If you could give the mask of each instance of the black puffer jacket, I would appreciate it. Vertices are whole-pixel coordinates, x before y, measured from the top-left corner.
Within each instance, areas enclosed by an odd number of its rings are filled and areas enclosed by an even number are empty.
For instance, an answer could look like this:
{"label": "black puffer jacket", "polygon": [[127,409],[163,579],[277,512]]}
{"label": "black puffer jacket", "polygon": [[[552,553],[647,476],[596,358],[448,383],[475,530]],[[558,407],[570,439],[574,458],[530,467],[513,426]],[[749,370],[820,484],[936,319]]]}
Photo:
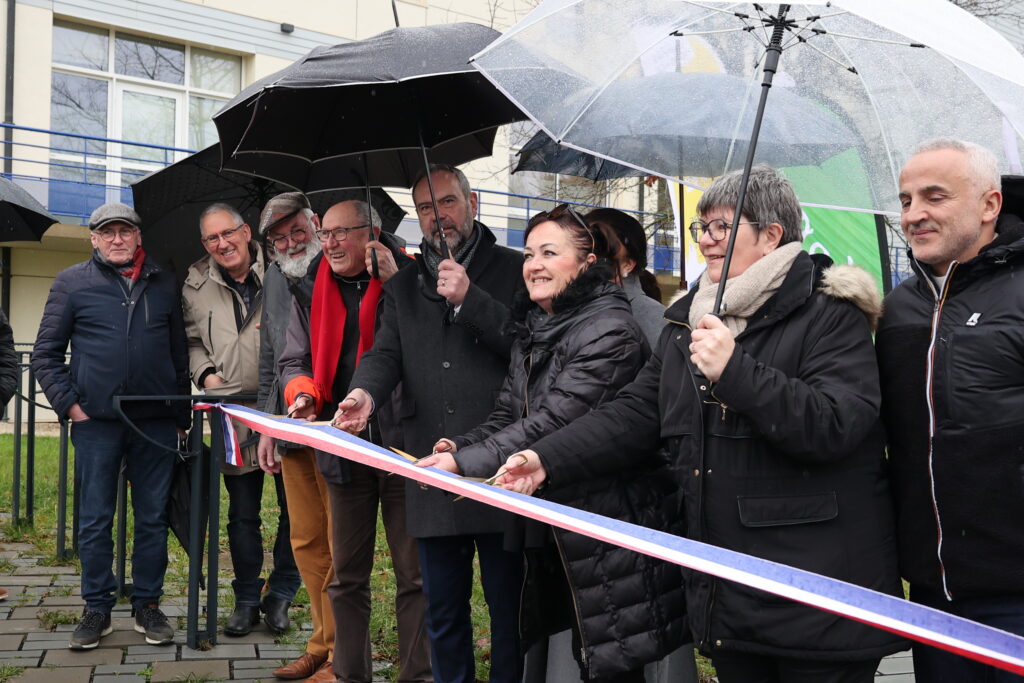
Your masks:
{"label": "black puffer jacket", "polygon": [[969,262],[953,264],[943,292],[936,292],[933,281],[912,258],[917,275],[901,284],[888,297],[876,342],[883,383],[883,416],[887,425],[897,505],[901,571],[910,584],[955,597],[1018,594],[1024,589],[1024,416],[1024,223],[1018,216],[1004,213],[1000,218],[997,238]]}
{"label": "black puffer jacket", "polygon": [[[79,403],[86,414],[95,419],[118,419],[111,399],[116,395],[190,395],[187,350],[180,296],[173,273],[163,270],[150,256],[145,259],[139,279],[129,292],[119,274],[95,252],[92,258],[61,271],[55,279],[46,302],[31,360],[33,371],[56,414],[64,420],[72,404]],[[187,401],[154,401],[125,404],[125,413],[132,419],[170,417],[184,430],[191,425],[191,407]],[[64,363],[69,342],[71,346],[71,366]]]}
{"label": "black puffer jacket", "polygon": [[12,329],[4,312],[0,309],[0,409],[9,402],[17,390],[20,378],[19,357],[15,350]]}
{"label": "black puffer jacket", "polygon": [[[621,288],[608,282],[609,269],[594,266],[575,279],[553,303],[553,315],[547,315],[533,304],[513,349],[509,372],[490,419],[478,428],[454,440],[460,448],[454,456],[465,476],[491,476],[509,456],[608,401],[638,373],[648,355],[646,342]],[[583,663],[590,677],[602,677],[634,669],[664,656],[687,640],[681,574],[678,566],[560,529],[554,529],[555,549],[545,555],[530,555],[520,623],[526,644],[569,626],[566,620],[575,617],[582,635]],[[625,461],[615,474],[586,480],[552,479],[538,495],[554,501],[635,524],[681,533],[677,498],[666,470],[656,471],[656,459],[636,466]],[[553,607],[565,583],[566,576],[573,606]]]}
{"label": "black puffer jacket", "polygon": [[[693,292],[665,312],[670,323],[661,334],[658,349],[638,377],[609,404],[534,445],[552,480],[587,478],[604,472],[622,458],[641,457],[663,443],[674,454],[684,496],[688,537],[894,594],[900,594],[889,489],[885,475],[877,368],[867,319],[857,305],[879,298],[834,270],[823,280],[811,257],[800,253],[779,290],[750,319],[718,383],[711,387],[690,364],[688,315]],[[739,651],[805,659],[867,660],[907,647],[895,636],[838,616],[693,571],[687,578],[687,605],[691,630],[703,652]]]}

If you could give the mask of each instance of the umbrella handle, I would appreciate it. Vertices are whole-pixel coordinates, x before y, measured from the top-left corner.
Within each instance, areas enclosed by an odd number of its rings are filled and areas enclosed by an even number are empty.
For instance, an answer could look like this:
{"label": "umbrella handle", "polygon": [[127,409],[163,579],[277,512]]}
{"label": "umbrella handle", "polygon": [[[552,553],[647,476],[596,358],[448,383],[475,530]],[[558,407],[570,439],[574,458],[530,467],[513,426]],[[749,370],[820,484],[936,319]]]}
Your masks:
{"label": "umbrella handle", "polygon": [[374,248],[371,252],[371,276],[376,279],[380,279],[379,267],[377,253]]}

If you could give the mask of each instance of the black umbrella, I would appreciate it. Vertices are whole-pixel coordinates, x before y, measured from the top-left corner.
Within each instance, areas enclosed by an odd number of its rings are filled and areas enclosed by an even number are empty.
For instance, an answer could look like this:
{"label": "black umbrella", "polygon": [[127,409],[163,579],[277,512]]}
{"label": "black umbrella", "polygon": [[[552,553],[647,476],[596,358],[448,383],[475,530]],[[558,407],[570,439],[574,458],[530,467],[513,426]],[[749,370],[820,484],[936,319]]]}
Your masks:
{"label": "black umbrella", "polygon": [[7,178],[0,177],[0,242],[17,241],[39,241],[48,228],[58,221],[36,200],[23,188]]}
{"label": "black umbrella", "polygon": [[541,130],[525,144],[518,153],[519,161],[512,173],[527,171],[555,173],[585,178],[596,181],[630,177],[645,177],[649,174],[634,168],[620,164],[571,148],[560,145]]}
{"label": "black umbrella", "polygon": [[[490,154],[496,127],[526,118],[523,112],[468,64],[468,58],[501,35],[495,30],[469,22],[443,25],[393,29],[368,39],[315,49],[299,61],[242,92],[213,117],[225,154],[246,162],[267,178],[295,178],[305,164],[307,187],[315,187],[313,179],[335,175],[327,169],[341,157],[385,150],[419,150],[424,166],[431,159],[457,165]],[[377,176],[369,153],[363,185],[380,185],[388,182]]]}
{"label": "black umbrella", "polygon": [[[266,201],[280,192],[295,191],[296,187],[235,170],[220,170],[220,145],[213,145],[165,168],[151,174],[131,185],[135,206],[143,220],[143,233],[145,249],[183,278],[189,265],[204,255],[205,251],[199,241],[198,220],[203,209],[215,202],[224,202],[234,207],[253,228],[257,227],[259,213]],[[376,188],[371,191],[371,203],[381,216],[384,230],[394,232],[406,213],[385,191]],[[353,188],[308,193],[314,211],[321,215],[332,205],[341,201],[365,198],[365,189]]]}

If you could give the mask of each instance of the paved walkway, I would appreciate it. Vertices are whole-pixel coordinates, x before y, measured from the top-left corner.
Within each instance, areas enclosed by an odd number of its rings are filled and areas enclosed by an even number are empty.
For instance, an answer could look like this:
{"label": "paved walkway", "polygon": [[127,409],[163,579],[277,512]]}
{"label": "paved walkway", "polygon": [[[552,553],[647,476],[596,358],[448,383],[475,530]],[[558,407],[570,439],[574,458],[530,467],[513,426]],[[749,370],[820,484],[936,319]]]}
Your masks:
{"label": "paved walkway", "polygon": [[[133,683],[181,681],[279,681],[271,675],[272,670],[302,653],[298,645],[277,642],[262,624],[247,636],[239,638],[218,637],[218,645],[207,651],[192,650],[184,645],[185,599],[181,597],[165,597],[161,607],[177,630],[173,646],[156,647],[145,644],[142,635],[135,633],[129,605],[118,605],[113,612],[114,632],[102,639],[100,647],[89,651],[71,651],[66,647],[75,623],[52,623],[77,620],[83,605],[79,592],[79,579],[75,567],[42,565],[34,547],[29,544],[0,542],[0,586],[9,590],[9,598],[0,604],[0,682],[12,674],[12,667],[21,667],[25,670],[9,679],[13,683]],[[900,653],[883,661],[876,679],[884,683],[914,683],[910,653]],[[294,643],[306,640],[299,634],[289,639]],[[379,682],[387,680],[380,671]]]}
{"label": "paved walkway", "polygon": [[77,571],[74,567],[42,565],[31,544],[0,542],[0,564],[6,571],[0,572],[0,585],[9,591],[9,598],[0,604],[0,681],[11,675],[12,667],[23,667],[25,671],[9,679],[18,683],[135,683],[175,681],[279,681],[270,672],[301,654],[306,634],[292,634],[279,644],[262,623],[244,638],[218,637],[218,645],[206,651],[193,650],[185,646],[185,597],[164,597],[161,607],[177,630],[174,645],[156,647],[145,644],[143,636],[134,631],[129,605],[117,605],[112,613],[114,632],[103,638],[96,650],[72,651],[66,647],[75,623],[52,623],[64,621],[77,621],[82,609]]}

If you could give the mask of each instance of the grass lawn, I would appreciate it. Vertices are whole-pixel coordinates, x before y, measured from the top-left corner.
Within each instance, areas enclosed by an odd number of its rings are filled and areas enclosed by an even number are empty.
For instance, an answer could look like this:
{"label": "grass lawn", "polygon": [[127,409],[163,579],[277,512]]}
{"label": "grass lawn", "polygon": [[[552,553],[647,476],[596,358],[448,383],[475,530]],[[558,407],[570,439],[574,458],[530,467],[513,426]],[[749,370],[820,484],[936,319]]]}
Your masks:
{"label": "grass lawn", "polygon": [[[55,565],[59,440],[55,437],[36,437],[34,527],[16,527],[9,522],[0,527],[0,535],[4,540],[30,542]],[[371,578],[372,599],[370,632],[374,660],[390,662],[390,680],[397,680],[398,670],[397,625],[393,609],[395,588],[392,565],[379,517],[375,558]],[[488,680],[490,665],[490,638],[489,621],[480,583],[475,580],[472,609],[478,680]],[[226,532],[228,498],[222,482],[220,494],[220,543],[219,612],[222,624],[233,607],[233,595],[230,587],[231,571]],[[169,560],[164,589],[167,596],[185,596],[187,589],[188,557],[174,536],[169,534]],[[0,511],[11,512],[13,436],[0,434]],[[267,551],[273,547],[279,510],[273,485],[268,482],[264,487],[262,511],[264,546]],[[297,596],[291,615],[293,622],[309,621],[308,597],[304,586]],[[305,645],[306,632],[295,627],[279,638],[278,642]],[[712,681],[713,672],[708,661],[698,657],[701,681]],[[70,548],[70,519],[72,502],[70,489],[67,501],[69,519],[68,544]],[[129,558],[131,538],[131,509],[129,504],[128,520]],[[23,436],[22,455],[22,479],[25,475],[25,445]],[[185,629],[185,618],[179,618],[178,629]],[[69,468],[69,478],[73,477],[73,453]],[[271,563],[269,552],[266,557],[266,567]],[[77,564],[77,558],[64,564]],[[26,508],[22,498],[22,515]]]}

